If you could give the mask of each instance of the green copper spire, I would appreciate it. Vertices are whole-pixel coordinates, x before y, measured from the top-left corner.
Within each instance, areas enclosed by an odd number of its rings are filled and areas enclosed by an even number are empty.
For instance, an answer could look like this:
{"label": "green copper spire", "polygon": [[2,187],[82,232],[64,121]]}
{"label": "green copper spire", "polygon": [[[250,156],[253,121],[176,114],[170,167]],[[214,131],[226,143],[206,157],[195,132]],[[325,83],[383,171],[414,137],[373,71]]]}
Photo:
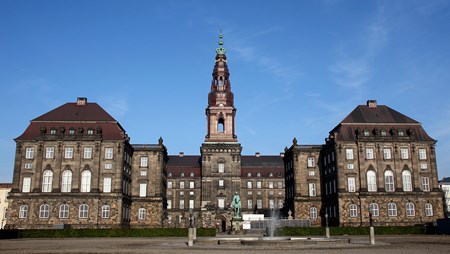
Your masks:
{"label": "green copper spire", "polygon": [[226,50],[227,49],[223,48],[223,36],[221,31],[219,37],[219,43],[218,41],[219,46],[220,47],[216,49],[216,52],[218,55],[223,54],[223,56],[226,52]]}

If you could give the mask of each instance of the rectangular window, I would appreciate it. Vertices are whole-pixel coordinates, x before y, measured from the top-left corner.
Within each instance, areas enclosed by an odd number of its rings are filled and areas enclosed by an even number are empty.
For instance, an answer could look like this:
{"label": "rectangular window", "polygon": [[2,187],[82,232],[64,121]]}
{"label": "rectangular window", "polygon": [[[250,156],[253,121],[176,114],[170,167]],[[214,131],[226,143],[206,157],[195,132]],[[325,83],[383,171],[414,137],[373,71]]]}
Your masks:
{"label": "rectangular window", "polygon": [[426,149],[419,149],[419,159],[422,160],[426,160],[427,158],[426,153]]}
{"label": "rectangular window", "polygon": [[220,179],[222,180],[219,180],[219,187],[223,187],[224,185],[224,180]]}
{"label": "rectangular window", "polygon": [[420,163],[420,169],[427,169],[428,167],[426,163]]}
{"label": "rectangular window", "polygon": [[225,208],[225,199],[223,198],[218,198],[218,207],[221,209]]}
{"label": "rectangular window", "polygon": [[92,157],[92,147],[85,147],[83,150],[83,158],[86,159],[91,159]]}
{"label": "rectangular window", "polygon": [[103,183],[103,192],[106,193],[110,193],[111,191],[111,178],[109,177],[105,177]]}
{"label": "rectangular window", "polygon": [[145,170],[141,170],[140,173],[141,176],[147,176],[147,170],[143,169]]}
{"label": "rectangular window", "polygon": [[31,186],[31,177],[24,177],[23,179],[22,192],[28,192],[26,193],[30,192]]}
{"label": "rectangular window", "polygon": [[314,157],[308,157],[307,162],[307,166],[310,167],[314,167],[314,163],[315,165],[314,161]]}
{"label": "rectangular window", "polygon": [[54,157],[54,147],[46,147],[46,154],[45,158],[48,159],[53,159]]}
{"label": "rectangular window", "polygon": [[67,159],[72,159],[73,157],[73,147],[65,147],[65,151],[64,155],[65,154],[64,158]]}
{"label": "rectangular window", "polygon": [[180,200],[179,203],[179,209],[184,209],[184,200]]}
{"label": "rectangular window", "polygon": [[388,160],[386,159],[390,159],[392,158],[391,155],[391,149],[389,148],[385,148],[383,149],[383,153],[384,159]]}
{"label": "rectangular window", "polygon": [[351,170],[354,169],[354,165],[352,164],[347,164],[347,169]]}
{"label": "rectangular window", "polygon": [[140,167],[148,167],[148,157],[141,157],[140,160]]}
{"label": "rectangular window", "polygon": [[353,160],[354,156],[353,158],[353,149],[346,149],[346,159],[349,160]]}
{"label": "rectangular window", "polygon": [[185,182],[184,181],[180,181],[179,186],[180,189],[184,189],[185,187]]}
{"label": "rectangular window", "polygon": [[315,183],[308,183],[309,189],[309,196],[316,196],[316,187]]}
{"label": "rectangular window", "polygon": [[25,158],[28,159],[33,159],[34,157],[34,148],[30,147],[28,147],[27,149],[26,147],[26,151]]}
{"label": "rectangular window", "polygon": [[259,199],[257,201],[257,209],[262,209],[263,205],[262,206],[262,201],[263,200]]}
{"label": "rectangular window", "polygon": [[32,169],[32,163],[25,163],[24,168],[27,169]]}
{"label": "rectangular window", "polygon": [[278,207],[279,209],[283,208],[284,204],[282,199],[279,199],[278,202]]}
{"label": "rectangular window", "polygon": [[218,172],[220,173],[224,173],[224,165],[225,164],[221,163],[219,164],[218,165]]}
{"label": "rectangular window", "polygon": [[274,187],[274,182],[270,181],[268,183],[268,187],[269,189],[273,189]]}
{"label": "rectangular window", "polygon": [[283,182],[282,181],[278,181],[277,186],[279,189],[283,188]]}
{"label": "rectangular window", "polygon": [[105,148],[105,159],[113,159],[113,148]]}
{"label": "rectangular window", "polygon": [[172,181],[168,181],[167,186],[168,189],[172,189],[173,187],[173,182]]}
{"label": "rectangular window", "polygon": [[194,189],[195,187],[195,182],[194,181],[190,181],[189,183],[189,187],[190,189]]}
{"label": "rectangular window", "polygon": [[189,200],[189,209],[194,209],[194,200]]}
{"label": "rectangular window", "polygon": [[269,207],[270,209],[274,209],[275,207],[275,201],[271,199],[269,201]]}
{"label": "rectangular window", "polygon": [[140,186],[139,191],[139,197],[146,197],[147,195],[147,184],[145,183],[140,183],[139,188]]}
{"label": "rectangular window", "polygon": [[262,188],[262,182],[261,181],[257,181],[257,188],[260,189]]}
{"label": "rectangular window", "polygon": [[172,200],[167,200],[167,209],[172,209]]}
{"label": "rectangular window", "polygon": [[250,199],[248,200],[248,204],[247,208],[249,209],[253,209],[253,204],[252,199]]}
{"label": "rectangular window", "polygon": [[401,159],[405,159],[403,160],[409,159],[409,152],[408,148],[403,148],[399,149],[401,150]]}
{"label": "rectangular window", "polygon": [[308,172],[309,176],[315,176],[315,172],[314,171],[310,171]]}
{"label": "rectangular window", "polygon": [[355,177],[348,177],[348,191],[351,192],[355,192]]}
{"label": "rectangular window", "polygon": [[430,191],[429,178],[430,177],[422,177],[422,190],[424,191],[428,191],[426,192]]}
{"label": "rectangular window", "polygon": [[252,189],[252,181],[247,181],[247,189]]}
{"label": "rectangular window", "polygon": [[370,160],[374,159],[374,157],[373,148],[366,148],[366,159]]}

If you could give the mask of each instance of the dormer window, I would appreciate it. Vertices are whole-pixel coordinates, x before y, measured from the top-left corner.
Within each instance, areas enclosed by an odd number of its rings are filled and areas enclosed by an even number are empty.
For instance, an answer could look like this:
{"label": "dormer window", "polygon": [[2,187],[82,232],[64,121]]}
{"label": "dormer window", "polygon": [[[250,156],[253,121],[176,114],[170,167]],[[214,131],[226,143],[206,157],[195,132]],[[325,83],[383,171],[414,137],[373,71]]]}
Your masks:
{"label": "dormer window", "polygon": [[94,134],[94,130],[92,129],[88,129],[87,134],[89,135],[93,135]]}
{"label": "dormer window", "polygon": [[247,177],[251,177],[253,175],[250,173],[251,172],[247,173]]}
{"label": "dormer window", "polygon": [[364,135],[365,136],[367,136],[365,137],[370,136],[370,131],[368,129],[364,129],[364,133],[363,131]]}
{"label": "dormer window", "polygon": [[52,135],[56,135],[57,134],[57,130],[54,128],[53,127],[50,131],[51,136]]}
{"label": "dormer window", "polygon": [[257,177],[260,177],[261,175],[262,174],[258,172],[257,175]]}
{"label": "dormer window", "polygon": [[273,177],[273,173],[269,173],[269,177]]}
{"label": "dormer window", "polygon": [[74,128],[70,128],[69,131],[69,135],[75,135],[75,129]]}
{"label": "dormer window", "polygon": [[400,129],[398,131],[398,136],[404,136],[404,131]]}
{"label": "dormer window", "polygon": [[185,177],[183,176],[185,175],[183,171],[181,174],[180,172],[180,177]]}
{"label": "dormer window", "polygon": [[195,175],[192,171],[190,174],[190,177],[194,177]]}
{"label": "dormer window", "polygon": [[386,136],[387,134],[386,130],[384,129],[382,129],[381,132],[381,136]]}

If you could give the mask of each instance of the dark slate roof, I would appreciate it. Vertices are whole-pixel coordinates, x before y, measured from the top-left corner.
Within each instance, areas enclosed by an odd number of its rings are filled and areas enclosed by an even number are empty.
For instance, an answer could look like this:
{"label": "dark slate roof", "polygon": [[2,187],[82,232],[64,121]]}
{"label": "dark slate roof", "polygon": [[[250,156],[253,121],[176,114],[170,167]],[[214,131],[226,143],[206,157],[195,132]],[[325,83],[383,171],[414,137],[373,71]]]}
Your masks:
{"label": "dark slate roof", "polygon": [[366,105],[359,105],[340,123],[401,123],[405,123],[418,124],[418,122],[384,105],[379,105],[375,107],[370,107]]}
{"label": "dark slate roof", "polygon": [[95,129],[99,127],[102,129],[102,133],[101,138],[105,140],[120,140],[129,138],[125,135],[125,131],[121,125],[101,107],[96,103],[86,103],[83,105],[77,105],[77,103],[67,103],[32,120],[30,124],[23,134],[18,137],[17,140],[29,140],[38,139],[40,136],[40,129],[44,127],[47,131],[47,135],[50,129],[54,128],[58,129],[62,127],[66,128],[66,136],[70,128],[77,130],[83,127],[85,135],[89,128]]}
{"label": "dark slate roof", "polygon": [[283,157],[279,156],[261,156],[257,157],[253,155],[254,156],[245,156],[245,155],[241,157],[241,166],[244,167],[284,167]]}
{"label": "dark slate roof", "polygon": [[110,115],[100,106],[96,103],[87,103],[84,105],[77,105],[77,103],[67,103],[32,120],[33,121],[95,121],[99,121],[116,122],[116,120]]}
{"label": "dark slate roof", "polygon": [[446,185],[450,184],[450,177],[443,177],[443,179],[439,181],[439,184],[446,184]]}
{"label": "dark slate roof", "polygon": [[185,155],[182,157],[181,157],[178,155],[171,155],[167,156],[169,157],[167,164],[167,167],[200,167],[201,163],[201,157],[198,155]]}
{"label": "dark slate roof", "polygon": [[356,140],[356,131],[358,128],[362,130],[367,129],[372,132],[376,129],[380,131],[384,128],[388,133],[389,137],[391,134],[391,130],[402,130],[410,133],[414,133],[414,138],[419,141],[429,141],[433,142],[436,141],[428,135],[419,122],[392,109],[384,105],[378,105],[374,107],[370,107],[367,105],[358,105],[355,109],[336,126],[330,133],[337,141],[349,141]]}

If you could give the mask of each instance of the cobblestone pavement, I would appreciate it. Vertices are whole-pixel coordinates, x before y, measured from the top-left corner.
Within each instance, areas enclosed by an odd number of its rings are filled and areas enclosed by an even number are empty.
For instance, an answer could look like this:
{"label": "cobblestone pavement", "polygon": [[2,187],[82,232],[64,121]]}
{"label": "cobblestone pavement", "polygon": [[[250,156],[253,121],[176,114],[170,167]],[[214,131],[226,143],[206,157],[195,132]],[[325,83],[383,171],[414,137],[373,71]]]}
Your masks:
{"label": "cobblestone pavement", "polygon": [[248,246],[242,245],[238,242],[230,242],[219,245],[214,241],[198,243],[191,247],[187,247],[187,238],[75,238],[53,239],[24,239],[0,240],[0,253],[10,254],[21,253],[182,253],[199,253],[218,254],[241,253],[251,254],[276,253],[281,251],[285,254],[304,252],[315,254],[316,253],[324,253],[331,254],[335,253],[366,254],[373,253],[392,254],[403,253],[407,254],[424,253],[428,254],[437,253],[450,253],[450,236],[415,236],[376,236],[376,245],[372,246],[369,245],[369,240],[367,236],[350,236],[350,243],[324,244],[278,244],[271,246]]}

